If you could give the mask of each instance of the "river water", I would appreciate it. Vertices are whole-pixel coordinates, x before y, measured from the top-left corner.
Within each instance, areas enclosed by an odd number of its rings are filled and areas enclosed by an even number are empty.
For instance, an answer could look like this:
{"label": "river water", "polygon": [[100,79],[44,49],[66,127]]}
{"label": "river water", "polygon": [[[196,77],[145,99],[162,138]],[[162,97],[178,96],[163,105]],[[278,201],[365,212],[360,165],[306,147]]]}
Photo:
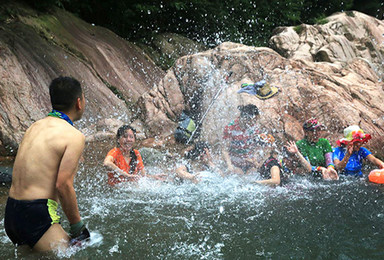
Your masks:
{"label": "river water", "polygon": [[[79,169],[75,184],[81,215],[91,232],[92,240],[88,245],[81,249],[64,253],[60,252],[54,258],[93,259],[290,259],[384,259],[384,187],[369,183],[364,179],[345,179],[329,182],[299,177],[295,177],[282,187],[272,188],[249,184],[254,177],[241,178],[235,177],[221,178],[211,173],[199,184],[184,183],[178,184],[161,182],[149,179],[142,179],[139,183],[112,188],[107,185],[107,177],[101,165],[103,151],[98,154],[86,155]],[[6,235],[3,227],[4,209],[9,186],[2,186],[0,190],[0,259],[18,259],[41,258],[40,254],[31,256],[15,248]],[[61,211],[63,227],[68,230],[68,222]],[[153,172],[159,171],[157,166],[149,166],[146,171]]]}

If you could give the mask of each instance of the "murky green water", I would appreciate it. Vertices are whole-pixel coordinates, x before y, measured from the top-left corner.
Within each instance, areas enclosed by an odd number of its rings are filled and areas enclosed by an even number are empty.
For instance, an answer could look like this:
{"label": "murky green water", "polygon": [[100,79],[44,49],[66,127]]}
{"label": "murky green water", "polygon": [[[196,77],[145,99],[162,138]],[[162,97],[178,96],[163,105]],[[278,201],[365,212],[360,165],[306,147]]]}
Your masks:
{"label": "murky green water", "polygon": [[[384,259],[384,187],[368,183],[364,180],[347,179],[335,182],[325,182],[299,178],[292,180],[285,186],[274,189],[248,184],[250,179],[212,177],[208,180],[196,185],[187,183],[179,185],[143,180],[138,184],[116,188],[107,187],[105,173],[98,163],[99,159],[81,166],[75,185],[82,217],[88,226],[93,238],[89,246],[79,251],[59,256],[78,259],[271,259]],[[29,259],[28,255],[15,251],[3,228],[4,204],[7,195],[8,187],[2,187],[0,191],[0,259],[11,259],[17,256],[22,259]],[[63,226],[68,229],[68,221],[63,216]],[[149,171],[157,170],[149,167]]]}

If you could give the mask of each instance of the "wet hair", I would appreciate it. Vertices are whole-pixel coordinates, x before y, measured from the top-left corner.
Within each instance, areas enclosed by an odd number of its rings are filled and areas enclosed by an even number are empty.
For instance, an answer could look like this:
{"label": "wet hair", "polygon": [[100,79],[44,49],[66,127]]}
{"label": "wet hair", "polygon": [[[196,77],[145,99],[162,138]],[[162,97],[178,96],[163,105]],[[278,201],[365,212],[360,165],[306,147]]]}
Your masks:
{"label": "wet hair", "polygon": [[[119,139],[124,135],[127,130],[132,130],[135,139],[136,141],[136,129],[129,125],[122,125],[117,131],[116,137],[117,147],[120,147]],[[133,174],[137,166],[137,157],[135,151],[134,153],[134,149],[131,149],[130,154],[131,159],[129,164],[130,166],[129,174]]]}
{"label": "wet hair", "polygon": [[240,111],[240,117],[253,117],[257,115],[259,115],[259,111],[256,105],[250,104],[242,106],[238,106],[238,108]]}
{"label": "wet hair", "polygon": [[124,125],[120,127],[119,128],[117,131],[116,137],[117,147],[120,147],[119,140],[125,133],[128,130],[132,130],[132,131],[134,135],[134,137],[136,142],[136,129],[134,128],[130,125]]}
{"label": "wet hair", "polygon": [[185,154],[185,158],[187,159],[196,160],[201,154],[205,152],[205,148],[209,149],[210,147],[208,143],[203,141],[199,141],[194,144],[194,148],[190,151],[189,151]]}
{"label": "wet hair", "polygon": [[75,79],[71,77],[65,77],[61,76],[51,81],[49,88],[49,92],[51,100],[52,108],[59,111],[68,111],[75,105],[78,98],[82,98],[82,90],[80,82]]}

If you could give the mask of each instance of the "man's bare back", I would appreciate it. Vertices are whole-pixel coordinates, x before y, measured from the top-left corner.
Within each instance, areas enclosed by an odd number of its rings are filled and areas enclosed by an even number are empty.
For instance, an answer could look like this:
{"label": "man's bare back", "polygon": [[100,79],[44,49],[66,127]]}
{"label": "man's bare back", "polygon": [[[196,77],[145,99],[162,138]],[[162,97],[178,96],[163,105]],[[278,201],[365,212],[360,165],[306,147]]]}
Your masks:
{"label": "man's bare back", "polygon": [[61,118],[47,117],[34,123],[27,131],[19,148],[17,156],[14,164],[12,185],[9,193],[10,197],[20,200],[51,199],[58,201],[58,196],[56,187],[56,183],[58,176],[59,168],[62,158],[73,162],[72,165],[68,165],[70,171],[76,172],[77,163],[82,153],[84,146],[84,138],[83,134]]}
{"label": "man's bare back", "polygon": [[[84,135],[73,127],[73,122],[81,118],[85,109],[85,99],[80,82],[70,77],[58,77],[52,81],[49,87],[49,92],[53,109],[46,118],[38,121],[28,128],[19,147],[13,169],[12,182],[5,211],[4,222],[6,233],[15,245],[28,245],[36,251],[48,251],[67,248],[71,244],[77,243],[89,238],[90,234],[81,219],[78,207],[75,190],[73,185],[79,161],[84,148]],[[57,213],[59,202],[70,224],[70,237],[60,225],[60,217]]]}

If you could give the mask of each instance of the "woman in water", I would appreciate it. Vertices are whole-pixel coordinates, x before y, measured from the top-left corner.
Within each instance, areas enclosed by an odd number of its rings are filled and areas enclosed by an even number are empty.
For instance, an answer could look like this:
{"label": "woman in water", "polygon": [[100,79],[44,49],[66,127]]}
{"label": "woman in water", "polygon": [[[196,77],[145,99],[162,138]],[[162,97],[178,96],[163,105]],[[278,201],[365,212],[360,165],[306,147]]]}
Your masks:
{"label": "woman in water", "polygon": [[303,125],[304,135],[304,139],[300,140],[296,142],[289,142],[286,148],[291,154],[295,154],[297,158],[300,162],[302,166],[306,169],[306,172],[312,172],[315,177],[321,177],[327,180],[332,180],[339,179],[332,160],[332,148],[328,140],[320,137],[321,136],[324,125],[320,124],[317,119],[308,119]]}
{"label": "woman in water", "polygon": [[371,138],[370,134],[365,134],[361,128],[355,124],[344,129],[344,138],[337,141],[338,146],[335,150],[333,155],[333,159],[335,164],[336,169],[340,171],[342,174],[350,176],[361,177],[363,176],[361,169],[362,169],[363,160],[366,159],[381,169],[384,169],[384,163],[373,155],[370,151],[362,146],[364,144],[368,142]]}
{"label": "woman in water", "polygon": [[145,174],[144,166],[142,158],[138,150],[133,149],[136,139],[136,130],[129,125],[123,125],[118,129],[116,137],[116,147],[109,151],[104,161],[104,165],[113,172],[108,172],[108,182],[111,186],[122,182],[137,181],[140,176],[144,176]]}

